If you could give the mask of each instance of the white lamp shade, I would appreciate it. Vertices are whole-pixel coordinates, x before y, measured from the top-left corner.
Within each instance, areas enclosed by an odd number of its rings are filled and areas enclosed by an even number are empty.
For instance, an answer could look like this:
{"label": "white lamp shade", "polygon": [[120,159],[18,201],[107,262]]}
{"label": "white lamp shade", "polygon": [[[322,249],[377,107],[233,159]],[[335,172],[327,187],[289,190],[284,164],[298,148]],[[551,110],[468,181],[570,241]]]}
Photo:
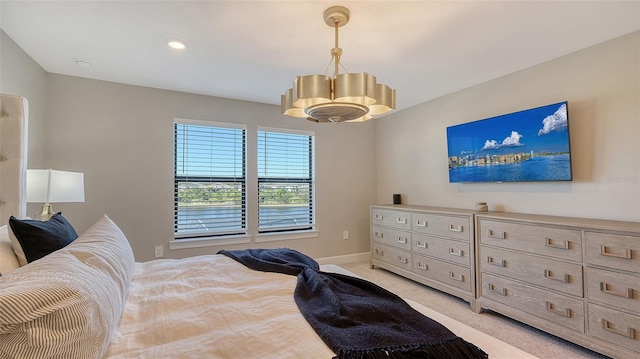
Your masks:
{"label": "white lamp shade", "polygon": [[62,171],[47,169],[42,170],[38,169],[28,169],[26,185],[27,189],[27,202],[46,203],[79,202],[84,202],[84,173]]}

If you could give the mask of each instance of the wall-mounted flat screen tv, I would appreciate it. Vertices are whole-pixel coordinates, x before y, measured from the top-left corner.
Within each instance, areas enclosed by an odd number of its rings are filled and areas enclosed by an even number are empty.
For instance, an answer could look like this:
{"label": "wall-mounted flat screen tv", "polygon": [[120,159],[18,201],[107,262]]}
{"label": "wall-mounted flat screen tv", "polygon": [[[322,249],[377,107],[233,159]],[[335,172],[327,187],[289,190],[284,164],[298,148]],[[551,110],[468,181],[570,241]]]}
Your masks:
{"label": "wall-mounted flat screen tv", "polygon": [[447,128],[448,163],[449,167],[449,181],[453,183],[499,182],[571,181],[572,177],[568,113],[567,101],[453,126]]}

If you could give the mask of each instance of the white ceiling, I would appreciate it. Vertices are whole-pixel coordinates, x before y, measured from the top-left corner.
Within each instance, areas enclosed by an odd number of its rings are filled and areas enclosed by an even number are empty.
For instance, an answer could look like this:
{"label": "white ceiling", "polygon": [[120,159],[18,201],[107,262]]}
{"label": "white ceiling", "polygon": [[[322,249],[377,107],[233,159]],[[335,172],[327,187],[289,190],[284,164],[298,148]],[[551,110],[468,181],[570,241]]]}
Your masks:
{"label": "white ceiling", "polygon": [[[324,23],[322,13],[331,5],[345,5],[351,10],[351,21],[340,29],[340,46],[343,50],[342,62],[350,72],[368,72],[375,75],[379,81],[397,89],[397,108],[404,109],[440,96],[520,70],[581,49],[640,29],[640,1],[345,1],[66,1],[0,1],[0,27],[39,64],[48,72],[164,89],[279,105],[281,94],[290,87],[296,75],[323,74],[329,62],[334,40],[333,30]],[[180,52],[168,48],[164,41],[171,36],[186,40],[188,48]],[[74,59],[82,59],[92,63],[90,68],[77,66]]]}

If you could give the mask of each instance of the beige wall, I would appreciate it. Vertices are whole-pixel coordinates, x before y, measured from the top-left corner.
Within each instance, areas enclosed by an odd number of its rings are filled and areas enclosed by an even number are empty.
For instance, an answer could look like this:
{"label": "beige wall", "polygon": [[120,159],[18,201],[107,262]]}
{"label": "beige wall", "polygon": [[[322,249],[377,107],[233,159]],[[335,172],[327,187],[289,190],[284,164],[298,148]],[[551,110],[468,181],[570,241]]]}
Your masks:
{"label": "beige wall", "polygon": [[45,125],[47,94],[46,92],[48,73],[17,45],[4,31],[0,30],[0,93],[23,96],[29,100],[29,120],[29,153],[28,164],[29,168],[42,168],[45,164],[44,152],[45,140]]}
{"label": "beige wall", "polygon": [[[414,107],[376,121],[377,183],[377,202],[388,203],[392,193],[403,193],[406,203],[414,204],[473,208],[476,201],[486,201],[493,210],[620,220],[640,221],[640,31],[548,62]],[[518,183],[452,184],[448,182],[446,127],[556,102],[569,100],[569,117],[574,181],[562,183]]]}
{"label": "beige wall", "polygon": [[[319,125],[282,117],[277,106],[252,103],[48,74],[1,31],[0,88],[2,92],[27,96],[30,106],[30,168],[47,167],[84,172],[86,176],[86,202],[82,204],[56,204],[55,209],[63,211],[79,231],[83,231],[105,212],[121,226],[131,242],[138,260],[151,260],[155,245],[164,245],[166,258],[217,252],[218,247],[170,251],[167,244],[172,237],[172,119],[178,117],[248,124],[250,137],[258,125],[316,131],[317,186],[319,238],[254,244],[248,246],[275,247],[290,246],[320,258],[369,251],[368,204],[389,203],[392,193],[403,193],[405,203],[470,208],[478,201],[489,201],[491,209],[521,212],[640,221],[640,55],[640,33],[631,34],[514,74],[452,94],[366,124]],[[555,102],[569,100],[574,172],[574,182],[564,183],[492,184],[448,184],[445,130],[448,126]],[[342,230],[349,230],[351,239],[342,241]],[[29,211],[37,211],[37,205],[29,205]]]}
{"label": "beige wall", "polygon": [[[48,164],[53,168],[85,172],[86,203],[58,205],[79,229],[86,229],[101,213],[106,213],[120,225],[132,244],[137,260],[151,260],[156,245],[164,245],[165,257],[179,257],[216,252],[222,247],[170,250],[167,245],[173,234],[173,118],[184,118],[248,124],[248,151],[255,151],[256,126],[313,130],[316,135],[316,193],[318,238],[249,244],[242,247],[290,247],[301,250],[315,257],[335,256],[369,251],[368,206],[375,195],[375,177],[374,124],[317,125],[305,120],[286,118],[279,113],[279,106],[267,105],[56,75],[50,75],[47,137]],[[255,163],[249,162],[248,181],[256,181]],[[255,213],[249,192],[249,226]],[[342,240],[343,229],[350,232],[350,240]]]}
{"label": "beige wall", "polygon": [[[279,106],[260,104],[97,81],[47,73],[4,33],[0,30],[0,92],[24,96],[29,100],[30,122],[29,168],[50,168],[85,172],[85,203],[54,204],[54,210],[63,212],[79,232],[85,231],[103,212],[113,218],[130,240],[138,261],[153,259],[154,246],[163,245],[165,257],[180,257],[217,252],[221,247],[169,250],[168,243],[173,237],[173,149],[172,124],[175,117],[248,124],[248,144],[255,143],[255,131],[257,126],[311,130],[316,132],[316,190],[318,238],[249,244],[245,247],[292,247],[315,257],[339,256],[369,251],[368,207],[375,196],[375,170],[374,123],[331,125],[320,125],[281,116]],[[29,204],[27,211],[32,216],[39,212],[40,205]],[[343,230],[348,230],[350,239],[342,240]],[[256,211],[249,209],[249,222]],[[255,169],[252,176],[250,168],[249,179],[255,178]],[[224,246],[232,249],[240,246]]]}

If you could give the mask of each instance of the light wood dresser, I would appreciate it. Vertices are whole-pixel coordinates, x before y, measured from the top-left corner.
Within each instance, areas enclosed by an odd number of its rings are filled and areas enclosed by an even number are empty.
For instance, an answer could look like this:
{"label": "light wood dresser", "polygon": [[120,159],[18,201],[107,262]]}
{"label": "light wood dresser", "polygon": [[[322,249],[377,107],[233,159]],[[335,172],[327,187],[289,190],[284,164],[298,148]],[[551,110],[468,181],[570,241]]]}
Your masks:
{"label": "light wood dresser", "polygon": [[371,266],[383,268],[418,282],[461,298],[470,303],[472,309],[475,309],[476,287],[475,276],[474,211],[469,210],[420,206],[396,205],[375,205],[370,207],[371,229],[371,247],[372,251]]}
{"label": "light wood dresser", "polygon": [[477,297],[476,310],[489,309],[614,358],[640,358],[640,223],[506,213],[476,214],[477,274]]}

